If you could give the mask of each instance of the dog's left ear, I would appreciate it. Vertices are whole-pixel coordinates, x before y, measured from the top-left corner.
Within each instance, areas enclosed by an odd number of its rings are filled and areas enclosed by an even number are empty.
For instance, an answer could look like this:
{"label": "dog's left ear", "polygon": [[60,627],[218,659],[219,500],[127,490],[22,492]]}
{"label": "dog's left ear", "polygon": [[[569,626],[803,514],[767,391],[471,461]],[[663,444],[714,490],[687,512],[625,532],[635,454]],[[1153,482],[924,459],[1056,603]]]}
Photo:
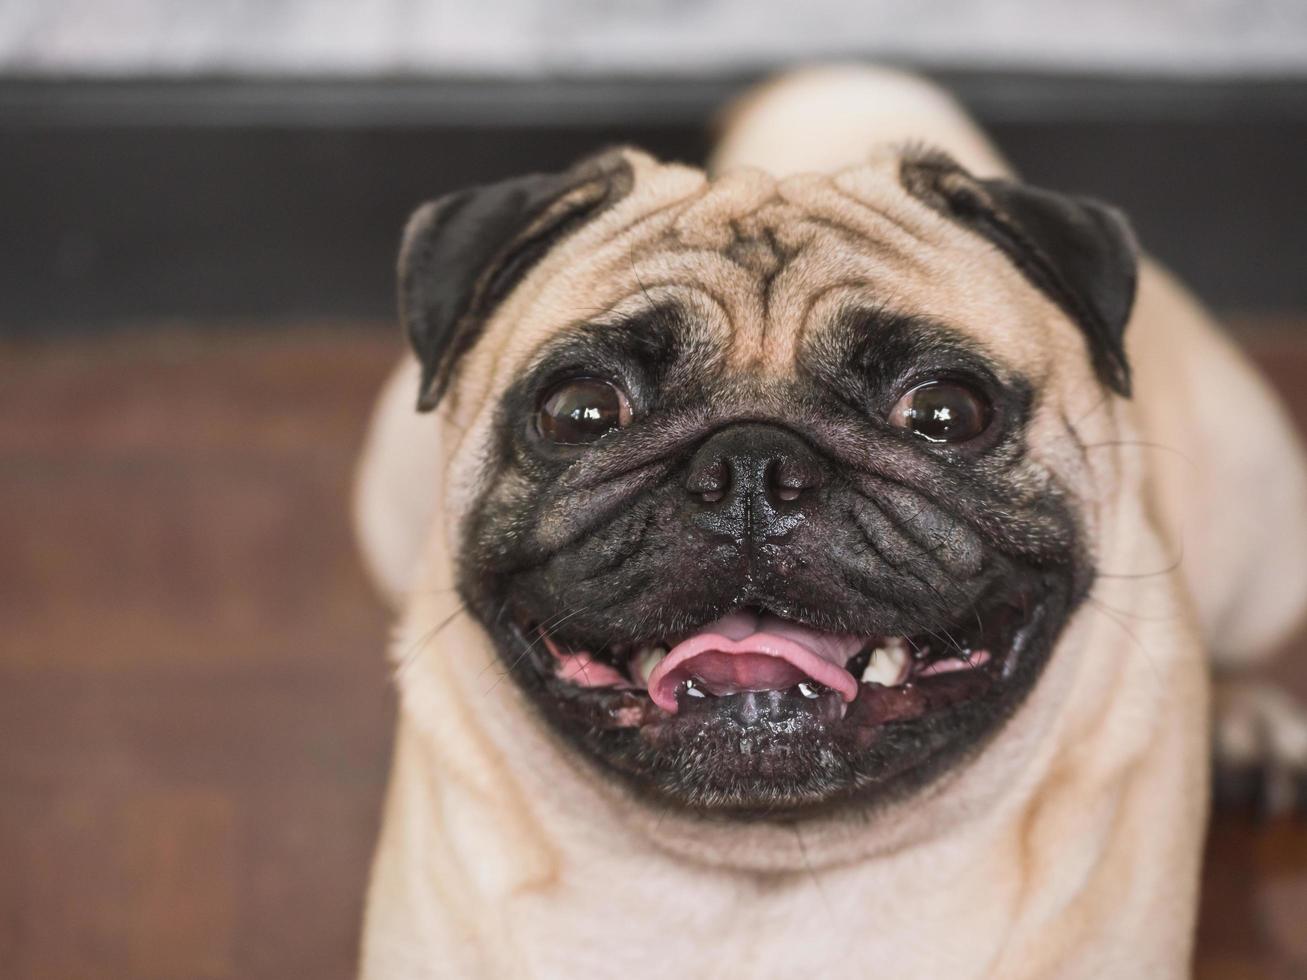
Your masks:
{"label": "dog's left ear", "polygon": [[951,159],[935,153],[903,161],[901,177],[906,190],[989,240],[1003,251],[1032,284],[1045,293],[1074,320],[1086,336],[1095,370],[1104,383],[1123,396],[1130,395],[1130,372],[1123,335],[1134,303],[1137,278],[1138,250],[1134,234],[1121,212],[1099,202],[1031,187],[1010,179],[976,179]]}
{"label": "dog's left ear", "polygon": [[456,192],[422,205],[407,223],[399,259],[399,303],[401,319],[422,367],[418,410],[431,411],[449,386],[455,365],[478,338],[489,315],[554,244],[626,194],[633,183],[633,169],[623,150],[613,150],[586,160],[559,174],[531,174]]}

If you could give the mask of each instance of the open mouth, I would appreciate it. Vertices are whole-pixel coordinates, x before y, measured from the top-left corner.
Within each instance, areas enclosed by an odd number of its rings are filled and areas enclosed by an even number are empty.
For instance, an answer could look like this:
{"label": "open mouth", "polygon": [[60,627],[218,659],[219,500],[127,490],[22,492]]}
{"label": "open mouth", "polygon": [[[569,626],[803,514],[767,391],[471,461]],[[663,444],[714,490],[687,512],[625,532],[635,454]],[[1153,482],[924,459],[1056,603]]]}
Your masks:
{"label": "open mouth", "polygon": [[854,633],[830,631],[753,606],[738,607],[710,623],[676,635],[591,645],[531,621],[517,622],[518,663],[531,675],[548,715],[609,765],[690,805],[774,811],[845,796],[913,770],[926,779],[931,761],[942,763],[978,747],[1032,685],[1057,632],[1056,598],[1018,591],[976,606],[957,622],[904,633]]}
{"label": "open mouth", "polygon": [[861,635],[825,631],[755,609],[741,608],[687,635],[635,643],[616,643],[594,650],[570,646],[539,627],[534,628],[536,639],[549,656],[554,680],[600,699],[605,692],[627,695],[613,703],[612,727],[644,724],[715,700],[745,694],[783,694],[807,701],[827,700],[840,720],[852,710],[889,722],[924,712],[935,690],[956,696],[979,691],[1000,677],[1019,653],[1019,628],[1027,620],[1023,604],[1003,604],[969,625],[911,635]]}

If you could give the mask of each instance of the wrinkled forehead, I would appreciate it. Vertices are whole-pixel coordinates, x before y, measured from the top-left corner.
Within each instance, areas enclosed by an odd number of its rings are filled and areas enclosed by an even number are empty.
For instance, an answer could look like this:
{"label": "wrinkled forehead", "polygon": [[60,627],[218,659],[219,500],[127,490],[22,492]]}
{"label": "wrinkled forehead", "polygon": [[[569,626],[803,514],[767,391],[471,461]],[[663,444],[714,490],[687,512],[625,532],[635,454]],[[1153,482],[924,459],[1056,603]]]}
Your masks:
{"label": "wrinkled forehead", "polygon": [[496,316],[482,345],[494,359],[492,392],[503,390],[549,342],[570,329],[631,316],[654,305],[680,307],[721,351],[727,366],[755,377],[792,375],[805,338],[836,323],[849,308],[868,308],[940,322],[974,343],[978,351],[1039,385],[1058,358],[1058,347],[1073,349],[1074,337],[1057,335],[1057,312],[994,247],[910,196],[899,183],[897,156],[831,176],[803,175],[778,181],[759,171],[741,170],[707,183],[697,172],[663,166],[637,176],[636,188],[621,205],[565,242],[539,266]]}

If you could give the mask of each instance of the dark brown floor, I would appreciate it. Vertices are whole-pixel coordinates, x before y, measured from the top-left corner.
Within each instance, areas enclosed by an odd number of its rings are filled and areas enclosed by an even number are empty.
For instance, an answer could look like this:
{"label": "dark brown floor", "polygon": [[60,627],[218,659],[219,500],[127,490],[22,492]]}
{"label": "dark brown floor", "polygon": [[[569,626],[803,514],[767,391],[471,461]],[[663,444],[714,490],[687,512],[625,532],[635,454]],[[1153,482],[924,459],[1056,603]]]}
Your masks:
{"label": "dark brown floor", "polygon": [[[382,656],[387,619],[369,592],[352,552],[346,506],[350,472],[373,392],[398,348],[392,330],[381,328],[195,332],[164,328],[112,339],[0,348],[0,977],[329,978],[352,975],[365,878],[387,766],[394,702]],[[1199,976],[1208,979],[1307,976],[1307,827],[1222,820],[1212,832],[1203,904]],[[1307,426],[1307,323],[1244,332]],[[1307,694],[1307,646],[1280,670]]]}

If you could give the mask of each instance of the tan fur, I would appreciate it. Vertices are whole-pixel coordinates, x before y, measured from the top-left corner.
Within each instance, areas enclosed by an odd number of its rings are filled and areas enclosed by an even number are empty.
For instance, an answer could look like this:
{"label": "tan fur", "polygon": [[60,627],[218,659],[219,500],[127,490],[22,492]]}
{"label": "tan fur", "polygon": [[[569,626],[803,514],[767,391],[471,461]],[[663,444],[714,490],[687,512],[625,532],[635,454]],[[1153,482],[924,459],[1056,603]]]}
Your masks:
{"label": "tan fur", "polygon": [[[1093,376],[1080,334],[994,250],[901,191],[892,143],[923,134],[980,168],[1002,164],[946,99],[914,81],[906,104],[902,77],[843,70],[771,86],[736,111],[716,162],[717,180],[631,152],[636,187],[625,199],[562,243],[515,289],[463,363],[439,416],[416,416],[417,368],[403,364],[384,394],[361,469],[357,520],[372,569],[404,613],[392,651],[402,699],[399,739],[368,904],[362,971],[365,978],[682,976],[1179,977],[1187,971],[1206,798],[1207,680],[1202,635],[1224,638],[1233,654],[1274,641],[1303,597],[1289,583],[1272,589],[1248,648],[1239,644],[1247,607],[1231,579],[1268,561],[1300,586],[1307,533],[1298,514],[1263,515],[1261,527],[1289,527],[1292,540],[1243,536],[1247,552],[1221,538],[1237,518],[1183,520],[1180,497],[1228,511],[1271,474],[1286,485],[1275,506],[1301,505],[1302,471],[1273,401],[1177,286],[1149,265],[1132,325],[1138,399],[1107,398]],[[992,356],[1032,377],[1043,393],[1031,424],[1032,468],[1080,491],[1100,569],[1109,573],[1070,623],[1037,689],[984,753],[909,802],[865,820],[846,814],[792,824],[709,822],[651,809],[593,770],[541,725],[454,594],[450,543],[479,488],[493,409],[501,393],[557,331],[603,311],[620,312],[676,295],[736,365],[761,373],[785,373],[800,334],[850,296],[935,315],[973,333]],[[1260,417],[1259,439],[1237,440],[1220,413],[1195,405],[1217,385],[1239,392],[1239,411]],[[795,134],[794,91],[813,106],[814,131]],[[1219,569],[1174,566],[1177,543]],[[860,129],[877,97],[886,105],[881,130]],[[1151,442],[1178,446],[1179,454],[1144,451]],[[1246,463],[1237,473],[1221,465],[1228,452]],[[1172,455],[1194,470],[1177,478]],[[831,133],[858,133],[843,147]]]}

